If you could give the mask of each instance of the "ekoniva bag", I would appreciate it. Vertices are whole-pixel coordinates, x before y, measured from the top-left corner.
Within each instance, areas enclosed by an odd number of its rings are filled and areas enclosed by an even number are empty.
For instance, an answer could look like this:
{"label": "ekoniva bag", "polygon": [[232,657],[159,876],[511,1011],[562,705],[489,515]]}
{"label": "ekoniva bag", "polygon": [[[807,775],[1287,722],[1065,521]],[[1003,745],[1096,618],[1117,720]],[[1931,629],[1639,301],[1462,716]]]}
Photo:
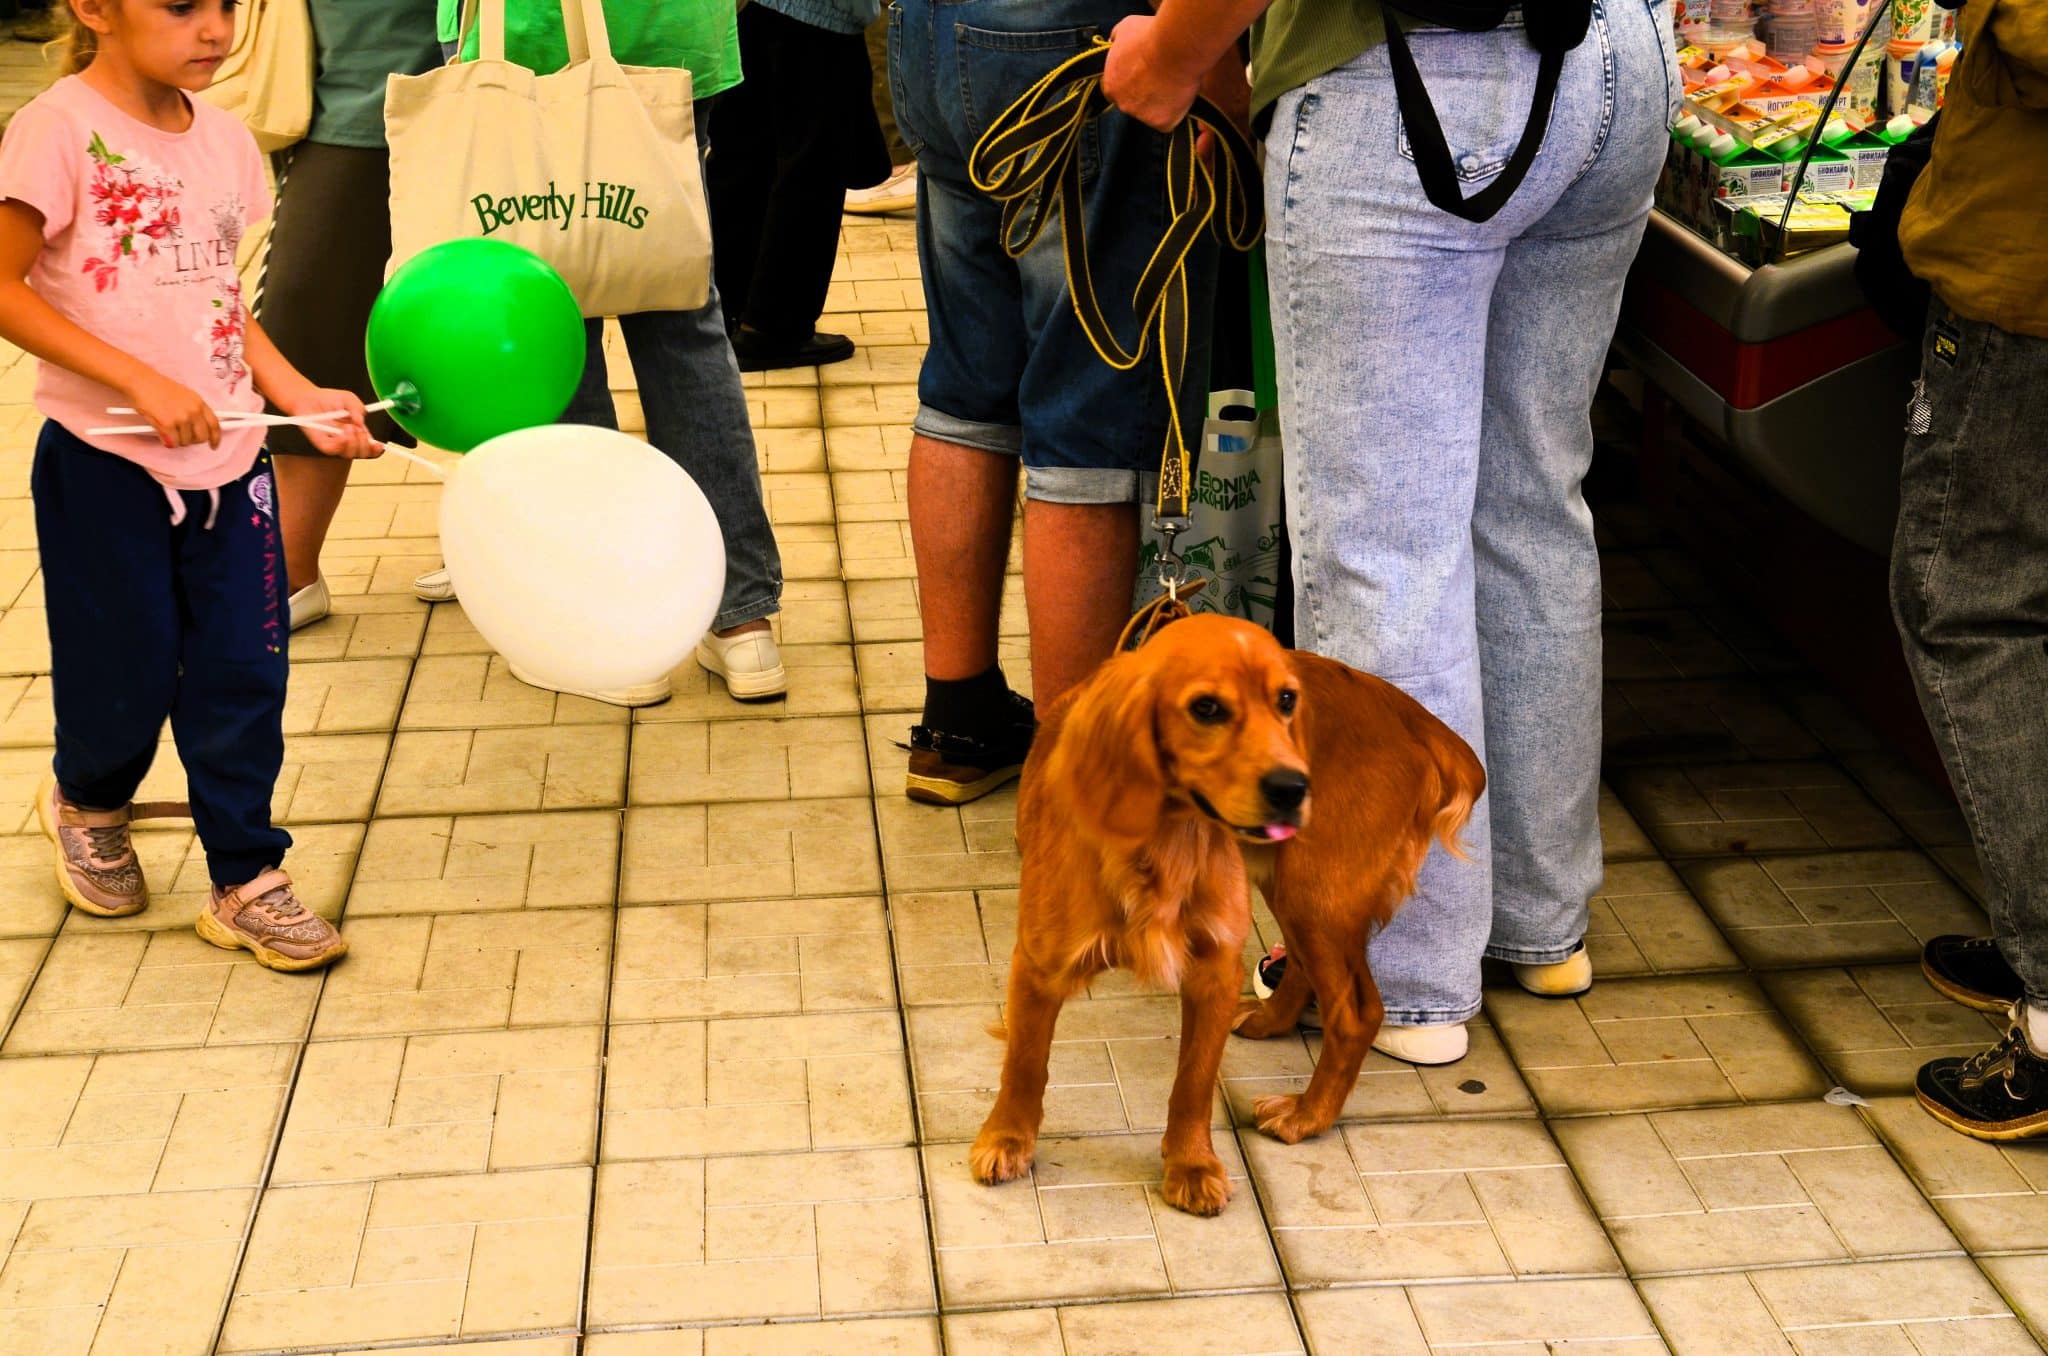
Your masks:
{"label": "ekoniva bag", "polygon": [[[1189,496],[1188,525],[1175,539],[1179,555],[1212,583],[1187,601],[1195,611],[1222,612],[1273,630],[1285,567],[1282,447],[1276,409],[1258,409],[1258,395],[1245,389],[1212,392]],[[1141,603],[1157,592],[1156,573],[1163,539],[1149,525],[1141,537],[1137,597]]]}
{"label": "ekoniva bag", "polygon": [[242,0],[233,41],[211,84],[197,96],[243,121],[265,153],[282,150],[305,138],[312,115],[316,57],[307,0]]}
{"label": "ekoniva bag", "polygon": [[695,141],[691,76],[684,68],[621,67],[612,57],[601,0],[560,0],[570,64],[559,72],[542,76],[505,60],[505,0],[468,0],[463,10],[465,36],[473,13],[479,25],[479,59],[388,81],[385,119],[391,155],[392,270],[431,245],[466,236],[506,240],[539,254],[565,278],[585,316],[699,309],[707,300],[711,244],[708,211]]}

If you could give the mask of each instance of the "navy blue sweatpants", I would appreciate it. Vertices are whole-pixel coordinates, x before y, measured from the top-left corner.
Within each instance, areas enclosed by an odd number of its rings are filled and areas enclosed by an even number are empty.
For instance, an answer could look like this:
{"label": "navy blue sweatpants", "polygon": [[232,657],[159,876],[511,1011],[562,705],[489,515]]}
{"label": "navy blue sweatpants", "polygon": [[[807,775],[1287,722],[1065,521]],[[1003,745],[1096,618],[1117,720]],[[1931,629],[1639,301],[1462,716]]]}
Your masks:
{"label": "navy blue sweatpants", "polygon": [[281,863],[291,838],[271,822],[270,801],[282,761],[288,630],[283,567],[268,452],[241,478],[216,492],[179,492],[185,512],[177,524],[165,488],[136,464],[90,447],[52,421],[39,438],[31,482],[51,644],[56,730],[55,774],[66,799],[83,806],[111,809],[128,803],[150,767],[167,717],[185,768],[194,819],[214,883],[234,887]]}

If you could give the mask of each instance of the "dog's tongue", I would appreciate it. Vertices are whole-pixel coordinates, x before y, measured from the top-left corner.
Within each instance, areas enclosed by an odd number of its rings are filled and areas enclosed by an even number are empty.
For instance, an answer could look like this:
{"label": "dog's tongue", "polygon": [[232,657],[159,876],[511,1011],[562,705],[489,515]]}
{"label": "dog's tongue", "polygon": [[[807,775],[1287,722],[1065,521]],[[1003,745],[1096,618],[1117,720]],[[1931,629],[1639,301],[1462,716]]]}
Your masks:
{"label": "dog's tongue", "polygon": [[1275,842],[1285,841],[1295,836],[1297,829],[1293,826],[1276,823],[1265,825],[1265,834],[1268,841]]}

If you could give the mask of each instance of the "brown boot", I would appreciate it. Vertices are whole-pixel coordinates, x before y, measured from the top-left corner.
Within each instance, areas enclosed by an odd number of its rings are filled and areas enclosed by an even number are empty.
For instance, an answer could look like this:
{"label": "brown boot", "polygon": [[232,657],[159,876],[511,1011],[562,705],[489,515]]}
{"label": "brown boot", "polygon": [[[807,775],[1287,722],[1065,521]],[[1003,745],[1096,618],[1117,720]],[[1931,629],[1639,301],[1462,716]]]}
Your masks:
{"label": "brown boot", "polygon": [[214,886],[207,909],[197,918],[196,929],[201,938],[220,948],[250,950],[260,965],[276,971],[297,972],[322,968],[342,958],[348,945],[333,926],[303,906],[294,895],[288,875],[275,868],[232,890]]}
{"label": "brown boot", "polygon": [[57,847],[57,879],[66,901],[83,912],[102,917],[123,917],[144,911],[148,902],[146,884],[130,839],[129,824],[139,818],[188,816],[189,806],[170,803],[133,803],[111,810],[90,809],[65,801],[53,775],[45,780],[38,793],[36,808],[41,829]]}

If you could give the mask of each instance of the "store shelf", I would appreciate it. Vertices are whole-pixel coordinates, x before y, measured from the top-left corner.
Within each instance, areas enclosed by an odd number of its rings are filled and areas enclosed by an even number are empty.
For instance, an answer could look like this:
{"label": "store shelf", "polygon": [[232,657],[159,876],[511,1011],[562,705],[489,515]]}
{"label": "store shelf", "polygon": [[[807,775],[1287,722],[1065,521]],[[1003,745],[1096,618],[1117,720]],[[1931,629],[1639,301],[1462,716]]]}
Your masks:
{"label": "store shelf", "polygon": [[1855,250],[1844,244],[1752,270],[1660,212],[1653,212],[1645,243],[1632,271],[1616,346],[1624,357],[1761,479],[1814,519],[1863,548],[1881,554],[1888,549],[1895,516],[1904,409],[1915,370],[1914,356],[1867,307],[1853,276]]}

